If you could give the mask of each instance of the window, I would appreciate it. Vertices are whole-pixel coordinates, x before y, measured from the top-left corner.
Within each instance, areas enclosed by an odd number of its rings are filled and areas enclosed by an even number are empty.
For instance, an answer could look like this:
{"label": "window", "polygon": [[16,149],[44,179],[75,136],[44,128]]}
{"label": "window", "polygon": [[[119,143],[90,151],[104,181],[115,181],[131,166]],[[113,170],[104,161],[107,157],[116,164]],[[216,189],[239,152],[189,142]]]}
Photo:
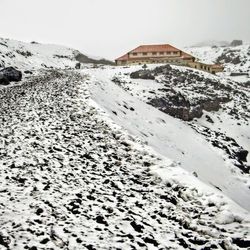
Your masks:
{"label": "window", "polygon": [[179,53],[175,51],[174,53],[173,51],[173,54],[177,54]]}
{"label": "window", "polygon": [[171,52],[167,52],[167,54],[171,54]]}
{"label": "window", "polygon": [[132,52],[133,56],[134,56],[138,55],[137,54],[135,51],[133,54]]}
{"label": "window", "polygon": [[154,52],[151,54],[156,55],[157,55],[157,52]]}
{"label": "window", "polygon": [[147,52],[143,52],[144,57],[146,54],[147,56]]}
{"label": "window", "polygon": [[164,52],[160,52],[160,55],[164,55]]}

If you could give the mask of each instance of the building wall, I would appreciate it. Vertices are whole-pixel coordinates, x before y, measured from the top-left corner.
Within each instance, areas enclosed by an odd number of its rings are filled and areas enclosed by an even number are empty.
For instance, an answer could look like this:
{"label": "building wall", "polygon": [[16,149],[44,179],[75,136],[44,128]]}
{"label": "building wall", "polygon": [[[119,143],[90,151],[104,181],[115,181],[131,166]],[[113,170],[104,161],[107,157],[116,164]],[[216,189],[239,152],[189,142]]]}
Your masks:
{"label": "building wall", "polygon": [[220,68],[216,67],[212,67],[215,65],[210,65],[194,61],[193,60],[192,58],[188,58],[184,59],[180,57],[167,56],[160,58],[159,57],[154,59],[154,57],[149,58],[146,55],[144,59],[142,59],[142,57],[139,52],[138,58],[136,57],[138,56],[130,57],[129,56],[129,60],[123,61],[116,61],[117,65],[121,66],[124,65],[136,65],[141,64],[141,65],[145,64],[164,63],[172,64],[177,65],[186,66],[200,70],[215,74],[216,73],[221,72],[223,71],[223,67]]}
{"label": "building wall", "polygon": [[179,51],[175,52],[153,52],[137,53],[129,53],[129,57],[131,58],[135,58],[150,57],[160,57],[177,56],[181,56],[181,52]]}

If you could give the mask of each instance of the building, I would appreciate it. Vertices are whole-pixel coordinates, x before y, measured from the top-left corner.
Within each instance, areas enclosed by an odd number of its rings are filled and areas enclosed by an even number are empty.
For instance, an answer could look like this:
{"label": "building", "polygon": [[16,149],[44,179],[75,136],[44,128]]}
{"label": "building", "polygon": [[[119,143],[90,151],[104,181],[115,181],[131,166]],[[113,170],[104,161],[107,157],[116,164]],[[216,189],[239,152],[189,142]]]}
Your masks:
{"label": "building", "polygon": [[195,57],[187,53],[168,44],[163,44],[159,45],[142,45],[130,51],[124,55],[120,57],[115,60],[116,65],[128,65],[143,64],[162,63],[166,63],[178,65],[186,66],[190,67],[209,72],[215,74],[215,73],[223,71],[224,68],[220,65],[214,64],[213,65],[209,64],[205,64],[197,61]]}

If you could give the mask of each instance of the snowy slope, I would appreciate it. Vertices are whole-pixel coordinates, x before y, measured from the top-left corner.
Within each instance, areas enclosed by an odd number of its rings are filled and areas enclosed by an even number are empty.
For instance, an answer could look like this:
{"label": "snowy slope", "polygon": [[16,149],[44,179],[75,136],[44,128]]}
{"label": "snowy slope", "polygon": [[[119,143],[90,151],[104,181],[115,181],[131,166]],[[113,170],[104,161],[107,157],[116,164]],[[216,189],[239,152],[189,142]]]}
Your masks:
{"label": "snowy slope", "polygon": [[[22,85],[0,90],[1,121],[0,136],[0,249],[7,249],[157,249],[197,249],[212,248],[223,249],[230,248],[235,249],[239,246],[247,246],[248,242],[250,222],[249,214],[221,193],[205,185],[170,160],[158,154],[139,139],[132,136],[111,120],[109,115],[94,102],[89,94],[89,89],[96,88],[94,92],[98,95],[99,86],[91,83],[92,78],[83,77],[73,71],[46,71],[36,76],[25,80]],[[130,99],[111,84],[107,91],[111,93],[111,86],[117,95],[108,101],[105,92],[102,92],[106,104],[116,108],[112,101],[123,101],[123,96],[128,101],[127,105],[152,111],[136,100]],[[160,117],[162,113],[155,111],[151,118]],[[178,121],[175,125],[182,126]]]}
{"label": "snowy slope", "polygon": [[[234,47],[229,46],[227,47],[213,47],[209,46],[205,47],[192,47],[190,48],[188,47],[184,50],[190,53],[196,57],[201,61],[209,64],[216,63],[221,63],[225,66],[224,73],[225,71],[224,77],[229,76],[232,72],[235,73],[241,72],[250,74],[250,44],[243,45]],[[232,80],[236,80],[238,81],[245,82],[250,80],[250,78],[246,76],[238,76],[236,77],[231,77]]]}
{"label": "snowy slope", "polygon": [[[225,163],[223,157],[219,154],[200,136],[196,133],[186,124],[161,112],[139,100],[114,84],[111,80],[115,72],[124,70],[118,67],[118,69],[96,70],[92,70],[89,74],[94,77],[91,80],[91,91],[95,101],[101,105],[110,115],[115,122],[123,127],[131,133],[145,141],[159,153],[179,163],[181,167],[187,170],[191,173],[195,172],[199,178],[208,184],[219,188],[227,195],[237,202],[243,207],[250,210],[250,200],[249,179],[241,175],[237,170],[234,175],[229,163]],[[126,71],[129,69],[123,69]]]}
{"label": "snowy slope", "polygon": [[44,68],[70,69],[75,68],[76,63],[79,61],[84,64],[89,63],[105,64],[109,64],[113,62],[107,60],[95,57],[87,56],[83,54],[77,50],[69,48],[62,46],[50,44],[42,44],[35,42],[27,43],[14,40],[0,38],[0,68],[10,66],[15,67],[21,70],[28,70]]}
{"label": "snowy slope", "polygon": [[[208,113],[214,121],[213,125],[203,117],[189,123],[174,118],[145,103],[148,97],[154,95],[146,90],[152,87],[156,93],[161,82],[145,81],[131,82],[130,88],[137,94],[132,95],[129,89],[125,89],[111,81],[115,75],[128,80],[128,73],[139,68],[103,67],[94,69],[89,67],[79,70],[67,70],[75,66],[74,50],[54,45],[31,44],[1,39],[0,48],[0,62],[5,66],[14,66],[24,70],[31,69],[34,73],[22,80],[21,84],[0,88],[0,249],[70,249],[204,249],[247,249],[250,245],[250,220],[249,177],[233,167],[233,162],[226,157],[221,150],[215,149],[202,133],[196,132],[205,126],[217,131],[225,131],[246,147],[249,142],[247,121],[242,122],[243,114],[238,115],[242,126],[224,111]],[[249,90],[244,87],[244,93],[248,96]],[[189,69],[180,68],[184,73]]]}
{"label": "snowy slope", "polygon": [[36,43],[28,43],[12,40],[0,38],[0,65],[7,67],[8,66],[12,66],[16,67],[20,69],[27,70],[48,67],[63,68],[70,67],[74,67],[76,62],[74,58],[75,50],[61,46],[55,45],[47,45]]}

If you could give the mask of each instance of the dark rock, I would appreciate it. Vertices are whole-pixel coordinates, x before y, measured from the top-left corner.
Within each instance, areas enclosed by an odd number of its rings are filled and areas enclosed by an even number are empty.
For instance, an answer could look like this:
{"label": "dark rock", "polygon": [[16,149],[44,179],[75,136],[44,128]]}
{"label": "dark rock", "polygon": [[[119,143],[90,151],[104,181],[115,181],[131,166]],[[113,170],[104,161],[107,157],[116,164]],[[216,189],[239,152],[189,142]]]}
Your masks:
{"label": "dark rock", "polygon": [[210,123],[214,123],[214,122],[210,116],[207,115],[205,116],[207,121]]}
{"label": "dark rock", "polygon": [[30,250],[37,250],[37,247],[35,246],[33,246],[28,249]]}
{"label": "dark rock", "polygon": [[161,194],[160,198],[167,201],[167,202],[171,202],[172,204],[177,205],[177,201],[175,197],[174,196],[162,195]]}
{"label": "dark rock", "polygon": [[248,76],[249,74],[245,72],[233,72],[229,75],[232,76]]}
{"label": "dark rock", "polygon": [[6,67],[8,68],[5,68],[1,70],[0,71],[0,75],[2,75],[6,78],[7,78],[9,82],[13,81],[16,82],[21,81],[22,77],[22,72],[15,69],[16,68],[10,67]]}
{"label": "dark rock", "polygon": [[130,78],[135,79],[147,79],[154,80],[155,78],[151,71],[149,70],[138,70],[140,71],[133,72],[130,74]]}
{"label": "dark rock", "polygon": [[239,161],[247,162],[247,159],[248,151],[243,149],[241,151],[240,149],[237,153],[236,151],[236,157],[237,157]]}
{"label": "dark rock", "polygon": [[0,245],[4,246],[6,249],[10,249],[9,246],[9,240],[5,237],[3,237],[0,233]]}
{"label": "dark rock", "polygon": [[147,237],[145,237],[144,239],[143,237],[143,241],[146,243],[149,243],[154,245],[156,248],[159,244],[155,239]]}
{"label": "dark rock", "polygon": [[43,209],[42,208],[38,208],[36,212],[37,215],[39,215],[43,213]]}
{"label": "dark rock", "polygon": [[40,242],[41,244],[45,244],[49,242],[50,241],[49,238],[46,238],[41,241]]}
{"label": "dark rock", "polygon": [[138,224],[134,221],[133,221],[130,223],[131,225],[134,229],[136,231],[140,233],[142,233],[144,228],[142,225]]}
{"label": "dark rock", "polygon": [[81,63],[79,61],[77,64],[76,62],[75,69],[80,69],[81,67]]}
{"label": "dark rock", "polygon": [[250,247],[250,240],[245,239],[235,238],[234,240],[233,238],[233,243],[237,245],[238,247],[242,248],[246,248]]}
{"label": "dark rock", "polygon": [[96,222],[100,224],[104,224],[104,225],[108,226],[108,224],[104,218],[104,217],[100,215],[96,217]]}
{"label": "dark rock", "polygon": [[33,72],[28,70],[25,70],[24,73],[27,74],[33,74]]}
{"label": "dark rock", "polygon": [[3,75],[0,73],[0,85],[6,85],[10,84],[9,80]]}
{"label": "dark rock", "polygon": [[234,46],[238,46],[243,45],[243,41],[241,40],[233,40],[230,45],[236,47]]}

